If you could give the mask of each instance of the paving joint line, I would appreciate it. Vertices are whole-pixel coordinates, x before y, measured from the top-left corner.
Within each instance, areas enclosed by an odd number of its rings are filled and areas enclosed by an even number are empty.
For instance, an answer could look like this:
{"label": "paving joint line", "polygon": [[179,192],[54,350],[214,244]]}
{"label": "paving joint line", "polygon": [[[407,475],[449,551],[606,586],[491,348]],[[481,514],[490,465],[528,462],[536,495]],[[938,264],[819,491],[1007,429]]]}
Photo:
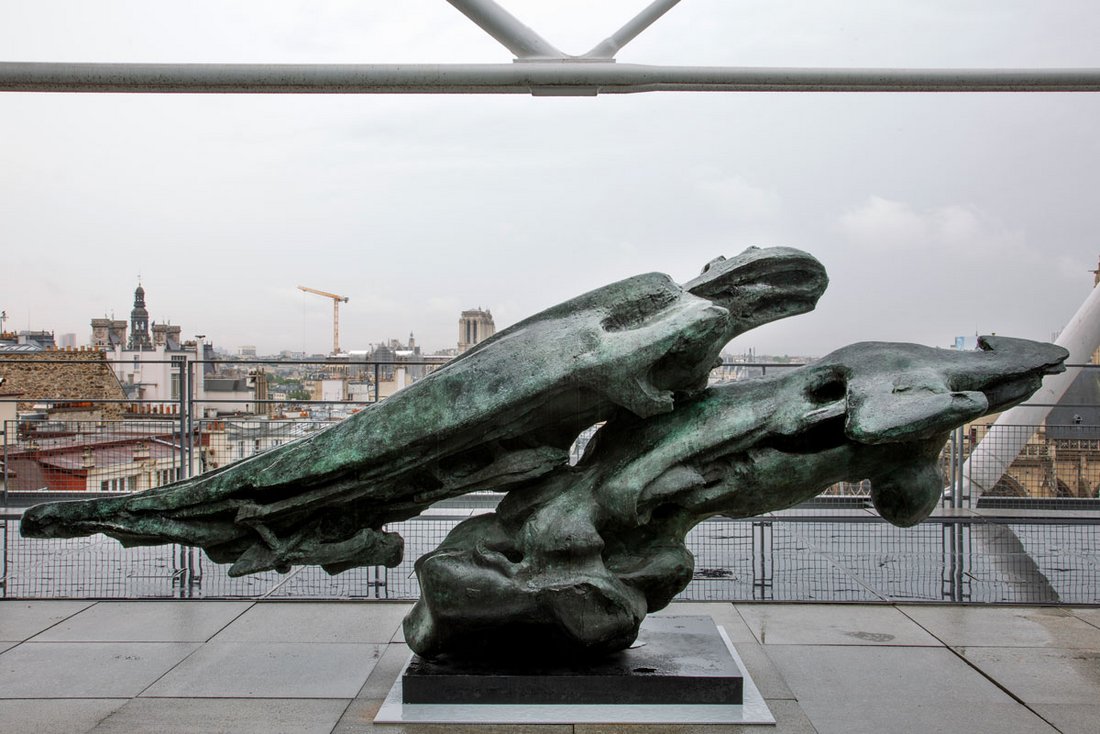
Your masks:
{"label": "paving joint line", "polygon": [[899,607],[898,611],[915,624],[939,642],[942,646],[966,665],[987,680],[993,685],[1060,734],[1062,734],[1062,730],[1001,683],[994,678],[975,663],[946,642]]}

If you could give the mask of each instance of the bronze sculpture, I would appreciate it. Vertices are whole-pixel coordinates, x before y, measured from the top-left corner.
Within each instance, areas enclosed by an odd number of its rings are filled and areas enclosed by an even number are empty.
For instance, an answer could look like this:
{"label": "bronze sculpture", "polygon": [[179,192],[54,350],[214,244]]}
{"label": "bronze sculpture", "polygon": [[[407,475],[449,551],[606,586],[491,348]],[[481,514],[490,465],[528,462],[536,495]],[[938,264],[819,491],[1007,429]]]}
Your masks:
{"label": "bronze sculpture", "polygon": [[[799,503],[836,481],[871,478],[875,505],[891,523],[910,526],[932,511],[943,485],[934,461],[951,428],[1025,400],[1068,356],[1060,347],[1017,339],[984,338],[979,351],[966,353],[902,344],[854,344],[787,375],[707,388],[708,374],[728,340],[758,325],[812,309],[828,282],[821,264],[807,254],[787,248],[751,249],[736,258],[716,260],[683,286],[656,272],[629,278],[565,302],[498,333],[434,374],[318,435],[166,487],[124,497],[39,505],[24,515],[22,533],[42,538],[103,532],[129,545],[175,542],[200,546],[235,575],[316,562],[333,574],[360,565],[399,563],[403,541],[382,526],[417,515],[434,502],[480,489],[507,492],[496,512],[460,523],[439,547],[416,562],[423,594],[404,624],[412,649],[431,656],[519,639],[526,645],[603,653],[631,645],[646,613],[664,607],[690,580],[694,562],[682,542],[689,529],[710,515],[749,516]],[[578,465],[568,465],[567,451],[581,430],[605,422]]]}

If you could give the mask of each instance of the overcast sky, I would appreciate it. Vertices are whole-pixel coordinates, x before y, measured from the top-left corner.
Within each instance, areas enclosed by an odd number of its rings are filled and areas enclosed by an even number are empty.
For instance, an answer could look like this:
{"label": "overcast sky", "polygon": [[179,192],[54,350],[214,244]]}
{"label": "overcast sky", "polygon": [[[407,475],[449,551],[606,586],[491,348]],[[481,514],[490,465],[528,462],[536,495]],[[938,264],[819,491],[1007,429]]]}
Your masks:
{"label": "overcast sky", "polygon": [[[490,307],[500,328],[576,294],[633,274],[657,270],[687,281],[710,259],[752,246],[796,246],[819,257],[832,281],[816,312],[751,331],[732,344],[731,351],[820,355],[852,341],[879,339],[942,345],[975,332],[1047,339],[1064,325],[1089,292],[1100,249],[1100,94],[884,94],[660,93],[574,98],[491,96],[93,95],[0,93],[0,301],[9,329],[48,329],[87,341],[93,316],[127,318],[140,274],[152,320],[182,325],[184,335],[205,334],[219,347],[326,352],[331,348],[331,301],[296,290],[301,284],[351,297],[341,310],[341,345],[348,350],[413,333],[427,349],[454,347],[461,309]],[[508,52],[443,0],[206,0],[183,3],[109,0],[0,0],[0,61],[381,63],[511,62]],[[862,67],[1100,67],[1100,2],[1055,2],[685,0],[617,55],[620,62],[680,65]],[[647,4],[649,0],[502,0],[501,4],[564,51],[582,54]]]}

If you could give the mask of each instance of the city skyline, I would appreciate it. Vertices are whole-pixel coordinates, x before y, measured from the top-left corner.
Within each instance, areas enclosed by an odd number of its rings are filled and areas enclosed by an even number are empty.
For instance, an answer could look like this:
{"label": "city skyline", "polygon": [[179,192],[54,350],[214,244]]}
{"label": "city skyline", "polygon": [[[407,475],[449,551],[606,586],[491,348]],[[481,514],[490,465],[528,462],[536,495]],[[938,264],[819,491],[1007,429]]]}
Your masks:
{"label": "city skyline", "polygon": [[[574,295],[638,273],[660,270],[683,283],[716,255],[734,255],[750,245],[800,247],[821,259],[833,281],[815,312],[749,332],[729,346],[735,352],[823,354],[852,341],[879,339],[947,346],[955,336],[989,332],[1044,340],[1063,327],[1088,294],[1099,248],[1092,220],[1100,176],[1099,97],[1093,94],[648,94],[596,98],[4,94],[0,96],[0,235],[5,254],[0,301],[10,330],[45,329],[86,339],[93,316],[126,317],[139,275],[148,295],[151,319],[183,326],[185,338],[202,332],[219,346],[326,353],[331,347],[331,302],[297,291],[298,283],[350,297],[341,307],[341,343],[352,349],[413,333],[429,351],[454,346],[461,310],[490,307],[500,329]],[[1100,68],[1100,7],[1088,2],[1011,2],[980,10],[948,2],[764,3],[685,0],[619,54],[619,62],[726,66]],[[198,2],[182,7],[47,0],[39,4],[0,3],[0,45],[3,61],[263,62],[286,63],[511,62],[507,52],[442,0],[381,3]],[[512,12],[567,52],[585,51],[645,5],[645,0],[599,3],[502,0]]]}

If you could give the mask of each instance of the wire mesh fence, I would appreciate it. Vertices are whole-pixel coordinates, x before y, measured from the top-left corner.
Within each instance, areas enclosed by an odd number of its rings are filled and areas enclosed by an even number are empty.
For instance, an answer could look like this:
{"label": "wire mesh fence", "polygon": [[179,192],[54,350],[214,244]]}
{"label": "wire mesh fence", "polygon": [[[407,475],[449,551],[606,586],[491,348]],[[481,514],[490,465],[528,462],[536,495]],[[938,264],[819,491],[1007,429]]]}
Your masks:
{"label": "wire mesh fence", "polygon": [[[702,523],[688,535],[687,545],[695,558],[694,576],[678,600],[866,602],[918,601],[963,603],[1100,604],[1100,524],[1068,521],[1024,522],[936,518],[909,529],[897,528],[870,516],[816,519],[802,517],[743,520],[716,519]],[[417,518],[387,527],[406,537],[405,559],[395,568],[362,567],[331,576],[315,565],[295,567],[287,574],[268,572],[236,578],[227,575],[228,566],[211,562],[200,550],[176,545],[126,549],[105,536],[58,540],[36,540],[19,537],[16,516],[7,516],[4,523],[3,568],[0,591],[7,598],[275,598],[415,600],[420,593],[413,567],[416,558],[436,547],[461,518]]]}

